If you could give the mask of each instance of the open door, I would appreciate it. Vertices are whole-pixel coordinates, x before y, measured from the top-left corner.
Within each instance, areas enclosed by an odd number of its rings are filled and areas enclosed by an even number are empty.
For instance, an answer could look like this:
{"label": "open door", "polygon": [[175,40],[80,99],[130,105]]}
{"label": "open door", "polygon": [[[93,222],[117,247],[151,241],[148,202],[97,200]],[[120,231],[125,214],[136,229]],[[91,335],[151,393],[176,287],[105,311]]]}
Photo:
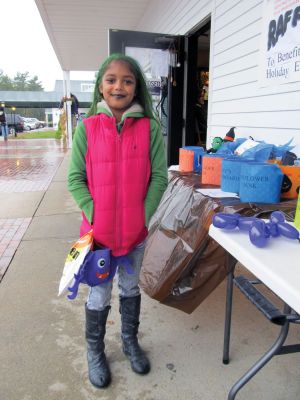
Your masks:
{"label": "open door", "polygon": [[183,131],[183,81],[184,59],[184,37],[155,33],[109,29],[109,53],[122,53],[133,57],[140,63],[147,79],[147,83],[156,109],[160,118],[163,133],[165,141],[166,152],[168,165],[178,164],[179,153],[179,149],[182,145]]}
{"label": "open door", "polygon": [[200,146],[206,147],[207,141],[207,125],[208,103],[209,68],[210,40],[210,20],[195,32],[189,34],[186,38],[186,45],[185,49],[186,53],[186,85],[185,89],[187,94],[185,108],[185,117],[186,121],[185,130],[185,145]]}

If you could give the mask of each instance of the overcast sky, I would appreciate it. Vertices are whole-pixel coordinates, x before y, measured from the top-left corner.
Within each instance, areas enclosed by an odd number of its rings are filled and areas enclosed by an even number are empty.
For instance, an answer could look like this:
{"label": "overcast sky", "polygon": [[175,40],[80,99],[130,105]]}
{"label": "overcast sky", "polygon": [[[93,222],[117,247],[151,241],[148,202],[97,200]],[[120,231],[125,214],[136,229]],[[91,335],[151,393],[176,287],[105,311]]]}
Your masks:
{"label": "overcast sky", "polygon": [[[37,75],[45,90],[50,91],[54,89],[55,80],[63,78],[62,71],[47,34],[34,0],[0,0],[0,12],[1,16],[0,23],[1,34],[2,38],[1,43],[0,70],[11,78],[15,76],[17,72],[29,72],[30,77]],[[71,72],[71,79],[93,79],[95,73],[89,72]]]}

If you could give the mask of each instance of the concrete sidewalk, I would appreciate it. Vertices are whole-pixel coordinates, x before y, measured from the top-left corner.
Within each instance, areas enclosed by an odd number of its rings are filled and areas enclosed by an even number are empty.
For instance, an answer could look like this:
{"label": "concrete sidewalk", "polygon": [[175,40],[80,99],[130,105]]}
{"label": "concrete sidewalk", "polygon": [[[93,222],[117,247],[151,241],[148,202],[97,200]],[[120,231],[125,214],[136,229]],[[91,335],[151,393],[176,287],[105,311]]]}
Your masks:
{"label": "concrete sidewalk", "polygon": [[[9,400],[122,400],[225,400],[232,385],[272,344],[278,332],[278,327],[272,325],[236,291],[234,297],[231,349],[231,363],[225,367],[222,363],[222,351],[225,297],[225,281],[190,315],[163,305],[143,295],[140,335],[142,345],[148,353],[152,364],[152,370],[148,376],[138,376],[131,371],[129,364],[122,352],[120,342],[120,318],[118,312],[118,293],[114,289],[112,309],[108,319],[106,349],[112,372],[112,385],[103,391],[93,388],[88,381],[84,337],[84,305],[87,287],[81,284],[77,299],[72,302],[57,296],[58,286],[66,256],[72,242],[79,237],[80,212],[66,189],[66,176],[68,157],[67,153],[61,158],[59,167],[47,190],[22,193],[5,193],[6,202],[1,199],[0,218],[30,218],[30,223],[0,284],[0,400]],[[299,354],[276,357],[239,392],[236,400],[298,400],[300,391]],[[300,337],[300,329],[296,326],[291,328],[288,343],[296,342]]]}

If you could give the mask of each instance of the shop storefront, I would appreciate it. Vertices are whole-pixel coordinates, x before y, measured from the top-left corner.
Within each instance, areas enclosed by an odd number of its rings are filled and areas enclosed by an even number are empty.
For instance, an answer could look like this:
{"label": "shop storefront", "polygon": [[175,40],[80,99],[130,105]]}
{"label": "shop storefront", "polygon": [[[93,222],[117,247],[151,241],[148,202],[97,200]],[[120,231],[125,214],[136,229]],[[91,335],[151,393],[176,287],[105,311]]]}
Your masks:
{"label": "shop storefront", "polygon": [[[165,108],[158,111],[164,116],[168,112],[168,126],[165,131],[169,164],[176,163],[178,155],[178,148],[182,145],[193,145],[205,143],[208,148],[213,138],[217,136],[224,137],[230,127],[235,127],[236,137],[251,137],[257,140],[280,145],[293,139],[295,154],[300,155],[300,1],[267,0],[261,1],[254,0],[240,1],[233,0],[197,1],[193,0],[177,1],[167,0],[163,2],[151,2],[145,14],[136,29],[145,32],[153,32],[153,35],[134,32],[134,40],[122,32],[122,39],[116,48],[113,41],[115,30],[110,32],[110,51],[126,51],[136,56],[130,48],[141,48],[145,60],[145,50],[150,47],[169,52],[169,71],[162,77],[162,88],[168,79],[168,93],[161,102]],[[156,67],[163,64],[163,56],[154,58]]]}

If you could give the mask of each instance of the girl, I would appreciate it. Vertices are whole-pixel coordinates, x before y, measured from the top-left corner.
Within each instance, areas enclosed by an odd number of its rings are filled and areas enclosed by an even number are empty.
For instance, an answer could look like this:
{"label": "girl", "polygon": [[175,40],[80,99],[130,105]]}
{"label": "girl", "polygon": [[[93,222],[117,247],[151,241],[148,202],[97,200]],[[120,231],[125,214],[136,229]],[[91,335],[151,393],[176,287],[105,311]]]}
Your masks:
{"label": "girl", "polygon": [[[147,90],[145,78],[138,63],[130,57],[120,54],[113,54],[105,60],[100,68],[97,76],[92,104],[86,119],[78,124],[74,137],[68,180],[68,187],[78,205],[82,210],[81,236],[93,228],[95,246],[102,246],[110,248],[114,256],[127,255],[131,262],[134,274],[127,274],[123,266],[119,264],[118,273],[118,280],[122,329],[121,335],[124,354],[129,358],[133,371],[140,374],[147,374],[150,369],[150,363],[137,340],[141,298],[138,282],[144,251],[144,241],[147,235],[148,222],[155,211],[167,186],[167,171],[163,140],[159,124],[153,114],[151,98]],[[90,288],[86,306],[86,328],[87,356],[90,382],[95,386],[101,388],[109,385],[111,378],[110,370],[104,351],[104,338],[106,330],[106,322],[110,308],[112,282]]]}

